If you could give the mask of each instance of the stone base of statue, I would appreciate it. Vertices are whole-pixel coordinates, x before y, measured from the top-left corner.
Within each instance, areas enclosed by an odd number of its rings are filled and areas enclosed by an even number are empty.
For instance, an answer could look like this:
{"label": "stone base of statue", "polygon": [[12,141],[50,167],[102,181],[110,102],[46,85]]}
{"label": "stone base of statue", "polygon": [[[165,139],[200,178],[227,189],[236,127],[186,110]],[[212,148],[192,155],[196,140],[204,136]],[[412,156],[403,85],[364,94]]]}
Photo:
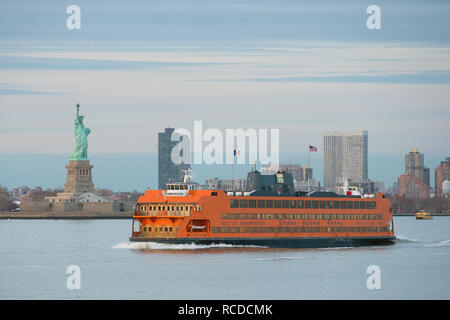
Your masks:
{"label": "stone base of statue", "polygon": [[95,191],[93,182],[92,181],[92,171],[93,165],[90,164],[89,160],[82,161],[76,160],[70,160],[68,165],[66,165],[67,171],[66,182],[64,186],[64,193],[80,193],[93,192]]}

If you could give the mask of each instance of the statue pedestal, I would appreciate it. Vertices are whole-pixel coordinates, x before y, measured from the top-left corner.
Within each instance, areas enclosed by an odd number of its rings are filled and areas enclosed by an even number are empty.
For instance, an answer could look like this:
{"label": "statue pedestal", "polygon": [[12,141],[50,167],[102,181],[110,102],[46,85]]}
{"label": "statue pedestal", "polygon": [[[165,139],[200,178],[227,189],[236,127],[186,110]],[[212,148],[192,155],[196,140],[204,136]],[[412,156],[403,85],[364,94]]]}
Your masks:
{"label": "statue pedestal", "polygon": [[92,174],[91,170],[93,167],[88,160],[84,161],[70,160],[68,165],[66,165],[67,171],[67,175],[66,182],[64,186],[64,193],[79,193],[94,192],[94,185],[92,181]]}

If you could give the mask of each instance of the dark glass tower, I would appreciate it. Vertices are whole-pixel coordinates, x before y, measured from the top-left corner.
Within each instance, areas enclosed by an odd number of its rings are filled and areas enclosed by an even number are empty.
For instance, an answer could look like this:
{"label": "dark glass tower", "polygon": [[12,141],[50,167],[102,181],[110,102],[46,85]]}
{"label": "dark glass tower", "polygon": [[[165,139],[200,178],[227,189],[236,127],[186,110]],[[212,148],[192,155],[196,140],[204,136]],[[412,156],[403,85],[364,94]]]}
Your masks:
{"label": "dark glass tower", "polygon": [[177,165],[172,162],[171,158],[171,154],[172,150],[178,143],[178,141],[171,141],[171,136],[174,131],[174,128],[165,128],[165,131],[158,133],[158,189],[166,189],[166,184],[172,182],[179,182],[183,181],[184,174],[183,170],[187,170],[191,166],[188,164],[181,164]]}

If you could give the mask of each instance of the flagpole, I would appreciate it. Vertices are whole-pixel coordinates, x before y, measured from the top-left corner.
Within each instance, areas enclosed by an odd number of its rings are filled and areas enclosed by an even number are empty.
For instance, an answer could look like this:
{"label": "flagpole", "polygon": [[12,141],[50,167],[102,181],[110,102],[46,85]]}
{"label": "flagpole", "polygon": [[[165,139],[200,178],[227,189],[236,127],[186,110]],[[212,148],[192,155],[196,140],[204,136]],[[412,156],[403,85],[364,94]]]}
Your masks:
{"label": "flagpole", "polygon": [[234,185],[233,181],[234,177],[234,166],[235,156],[235,152],[233,149],[233,155],[232,170],[232,174],[231,181],[232,191],[234,191]]}
{"label": "flagpole", "polygon": [[308,167],[306,171],[307,179],[307,191],[309,194],[310,190],[310,179],[309,175],[310,163],[310,147],[308,144]]}

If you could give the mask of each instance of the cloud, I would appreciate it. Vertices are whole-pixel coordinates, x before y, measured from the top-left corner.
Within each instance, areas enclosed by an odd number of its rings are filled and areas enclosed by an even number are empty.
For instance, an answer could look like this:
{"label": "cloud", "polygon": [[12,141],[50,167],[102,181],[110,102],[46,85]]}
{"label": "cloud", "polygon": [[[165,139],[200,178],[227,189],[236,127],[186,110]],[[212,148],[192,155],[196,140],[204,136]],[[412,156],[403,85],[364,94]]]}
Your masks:
{"label": "cloud", "polygon": [[0,84],[0,95],[46,95],[65,94],[62,92],[56,92],[44,91],[32,90],[27,88],[19,87],[15,87],[11,85],[5,84]]}
{"label": "cloud", "polygon": [[378,75],[348,75],[326,76],[314,76],[304,77],[300,76],[292,77],[267,77],[244,79],[220,79],[204,80],[207,81],[243,81],[266,82],[297,82],[320,83],[386,83],[419,84],[450,84],[450,71],[446,71],[438,72],[431,71],[412,74],[400,74]]}
{"label": "cloud", "polygon": [[21,56],[0,56],[0,70],[81,70],[85,69],[94,70],[108,70],[131,69],[145,69],[169,67],[184,67],[188,66],[193,67],[214,63],[190,62],[176,62],[154,61],[110,60],[108,60],[100,57],[96,59],[84,59],[62,58],[31,57]]}

